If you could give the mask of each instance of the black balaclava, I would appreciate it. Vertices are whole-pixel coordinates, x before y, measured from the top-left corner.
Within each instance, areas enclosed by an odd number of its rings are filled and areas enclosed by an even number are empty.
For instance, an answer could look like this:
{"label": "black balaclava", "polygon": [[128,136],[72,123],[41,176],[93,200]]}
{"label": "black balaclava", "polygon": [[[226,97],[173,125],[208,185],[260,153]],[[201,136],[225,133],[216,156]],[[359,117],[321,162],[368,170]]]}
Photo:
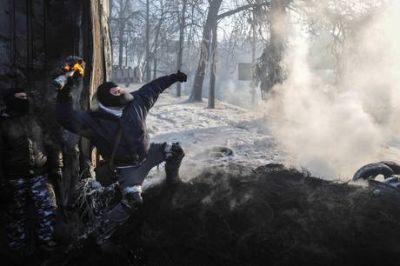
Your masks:
{"label": "black balaclava", "polygon": [[27,99],[23,99],[15,97],[15,94],[18,93],[27,92],[23,89],[19,88],[10,88],[5,94],[3,98],[4,101],[6,105],[6,109],[8,113],[13,114],[20,115],[24,115],[28,113],[29,111],[29,100]]}
{"label": "black balaclava", "polygon": [[112,82],[105,82],[98,87],[97,92],[97,98],[99,102],[105,106],[112,107],[122,107],[126,105],[128,103],[133,100],[133,96],[129,93],[124,93],[118,96],[115,96],[110,93],[110,89],[114,87],[118,87],[118,85]]}

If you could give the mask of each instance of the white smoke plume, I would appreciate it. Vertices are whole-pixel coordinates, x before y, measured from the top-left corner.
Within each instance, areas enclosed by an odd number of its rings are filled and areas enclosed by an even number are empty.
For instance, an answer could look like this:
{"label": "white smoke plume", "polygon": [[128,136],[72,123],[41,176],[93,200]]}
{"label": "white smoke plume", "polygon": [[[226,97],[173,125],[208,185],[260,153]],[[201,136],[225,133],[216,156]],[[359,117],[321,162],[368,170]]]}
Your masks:
{"label": "white smoke plume", "polygon": [[332,57],[328,57],[329,51],[324,44],[323,34],[318,38],[312,38],[297,28],[293,27],[284,64],[288,67],[289,77],[284,83],[275,87],[267,106],[275,135],[285,151],[291,155],[290,163],[309,169],[316,176],[347,179],[362,165],[379,160],[400,159],[400,154],[388,154],[388,147],[395,147],[400,131],[400,27],[400,17],[397,12],[400,8],[399,1],[387,1],[384,7],[377,9],[363,21],[355,25],[352,36],[346,36],[343,54],[341,58],[342,72],[337,73],[339,82],[333,82],[335,78],[332,69],[322,69],[315,66],[332,64]]}

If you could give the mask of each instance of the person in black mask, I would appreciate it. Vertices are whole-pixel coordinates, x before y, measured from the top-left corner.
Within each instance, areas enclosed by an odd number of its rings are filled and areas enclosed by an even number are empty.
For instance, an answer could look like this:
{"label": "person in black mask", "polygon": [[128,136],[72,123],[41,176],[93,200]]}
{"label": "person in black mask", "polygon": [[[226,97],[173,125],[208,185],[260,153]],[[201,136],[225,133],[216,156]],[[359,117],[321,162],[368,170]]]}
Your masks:
{"label": "person in black mask", "polygon": [[48,183],[48,179],[61,179],[62,159],[60,151],[40,125],[37,119],[29,114],[29,98],[27,93],[24,89],[14,88],[8,90],[2,98],[7,108],[1,113],[0,122],[0,183],[12,193],[8,203],[8,209],[9,219],[7,229],[7,234],[9,247],[20,254],[25,252],[28,248],[26,226],[26,207],[28,200],[32,200],[37,210],[38,219],[37,241],[41,248],[48,250],[56,247],[56,243],[53,238],[54,215],[56,206],[54,192]]}
{"label": "person in black mask", "polygon": [[106,82],[104,83],[98,87],[97,94],[97,98],[99,102],[100,107],[103,108],[106,106],[108,107],[120,109],[122,107],[123,107],[133,100],[133,95],[127,92],[127,90],[118,86],[118,85],[113,82]]}
{"label": "person in black mask", "polygon": [[142,184],[145,178],[153,167],[165,162],[166,181],[169,186],[180,182],[179,170],[184,154],[182,147],[177,143],[150,143],[149,136],[146,125],[147,114],[162,92],[176,82],[186,82],[187,76],[179,70],[177,73],[158,78],[131,93],[112,82],[106,82],[100,85],[97,90],[97,97],[99,104],[99,110],[86,112],[73,110],[71,90],[73,79],[57,95],[57,116],[59,121],[67,130],[89,139],[105,161],[113,163],[108,165],[115,171],[122,195],[122,200],[109,212],[102,218],[99,224],[96,237],[97,243],[101,244],[111,237],[117,227],[127,221],[133,211],[140,207],[142,203]]}
{"label": "person in black mask", "polygon": [[29,110],[29,102],[27,94],[25,90],[18,88],[14,89],[12,89],[6,92],[5,97],[4,95],[3,100],[6,104],[7,108],[7,112],[12,115],[20,115],[20,116],[28,114]]}

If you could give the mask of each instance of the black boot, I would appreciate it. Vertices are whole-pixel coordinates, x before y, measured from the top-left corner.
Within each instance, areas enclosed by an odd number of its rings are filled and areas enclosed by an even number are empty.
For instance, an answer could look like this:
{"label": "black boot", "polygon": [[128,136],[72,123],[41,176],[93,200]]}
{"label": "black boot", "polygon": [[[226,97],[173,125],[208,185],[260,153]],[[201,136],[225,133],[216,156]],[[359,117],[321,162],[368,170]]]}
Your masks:
{"label": "black boot", "polygon": [[102,217],[100,222],[95,231],[96,243],[101,246],[104,243],[108,241],[116,230],[120,226],[129,219],[131,212],[131,207],[124,202],[121,202],[113,208],[110,212],[106,214]]}
{"label": "black boot", "polygon": [[107,242],[112,236],[116,230],[128,220],[132,213],[136,211],[140,208],[143,203],[143,200],[141,194],[141,185],[132,187],[140,190],[138,191],[126,193],[125,192],[124,199],[105,215],[102,219],[96,233],[96,243],[101,246]]}
{"label": "black boot", "polygon": [[182,182],[179,175],[179,169],[180,167],[185,154],[182,148],[179,143],[173,143],[168,150],[168,145],[166,145],[166,160],[165,167],[166,177],[166,181],[167,185],[176,185]]}

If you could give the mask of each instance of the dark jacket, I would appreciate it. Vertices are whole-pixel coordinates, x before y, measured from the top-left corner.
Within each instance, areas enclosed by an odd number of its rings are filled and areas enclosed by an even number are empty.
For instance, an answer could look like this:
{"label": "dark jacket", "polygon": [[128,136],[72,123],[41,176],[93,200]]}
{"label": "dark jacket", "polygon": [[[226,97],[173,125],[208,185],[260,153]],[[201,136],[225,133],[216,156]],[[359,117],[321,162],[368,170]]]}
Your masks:
{"label": "dark jacket", "polygon": [[74,133],[89,139],[104,159],[108,160],[111,156],[113,145],[119,125],[122,127],[122,137],[116,153],[114,161],[116,165],[126,165],[139,163],[145,159],[150,145],[149,137],[146,125],[146,117],[150,109],[158,99],[158,95],[177,81],[176,73],[172,75],[161,77],[145,85],[138,90],[131,93],[134,97],[133,101],[126,105],[121,118],[116,117],[102,110],[91,112],[77,111],[73,109],[71,94],[63,90],[58,94],[57,101],[57,116],[59,121],[65,128]]}
{"label": "dark jacket", "polygon": [[46,173],[61,173],[62,161],[61,151],[44,131],[35,118],[27,115],[23,116],[14,116],[3,113],[0,119],[0,178],[5,179],[21,177],[30,177]]}

